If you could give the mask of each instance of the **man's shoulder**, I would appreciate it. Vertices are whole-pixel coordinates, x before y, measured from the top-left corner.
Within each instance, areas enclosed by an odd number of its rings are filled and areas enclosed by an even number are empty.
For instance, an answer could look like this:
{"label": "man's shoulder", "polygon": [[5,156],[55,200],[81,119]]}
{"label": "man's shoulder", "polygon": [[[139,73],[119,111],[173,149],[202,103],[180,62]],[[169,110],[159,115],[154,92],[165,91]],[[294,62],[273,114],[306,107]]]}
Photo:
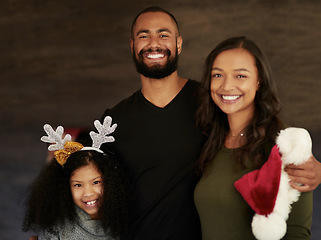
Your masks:
{"label": "man's shoulder", "polygon": [[103,116],[107,116],[107,115],[111,116],[118,115],[124,113],[125,113],[130,110],[137,100],[137,99],[139,96],[140,90],[138,90],[128,97],[122,100],[114,106],[111,108],[106,109]]}
{"label": "man's shoulder", "polygon": [[188,79],[188,82],[193,86],[200,86],[200,82],[196,80],[190,79]]}
{"label": "man's shoulder", "polygon": [[200,86],[200,82],[195,80],[189,79],[188,80],[187,84],[188,88],[189,88],[193,91],[197,90],[197,88],[198,90]]}

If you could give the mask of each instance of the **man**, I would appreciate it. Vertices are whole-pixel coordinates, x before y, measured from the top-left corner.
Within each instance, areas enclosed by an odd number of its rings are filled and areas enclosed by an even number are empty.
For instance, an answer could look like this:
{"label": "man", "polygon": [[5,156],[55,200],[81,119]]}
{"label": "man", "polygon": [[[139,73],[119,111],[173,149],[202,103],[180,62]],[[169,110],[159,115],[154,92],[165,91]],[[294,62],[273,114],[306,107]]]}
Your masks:
{"label": "man", "polygon": [[137,71],[140,73],[142,88],[103,115],[112,115],[113,122],[118,124],[117,130],[113,134],[116,140],[111,146],[119,157],[122,164],[129,175],[133,190],[130,205],[130,223],[127,239],[154,239],[175,239],[194,240],[201,239],[200,225],[198,216],[193,201],[193,192],[197,179],[193,169],[196,160],[203,144],[203,137],[195,125],[196,100],[194,94],[198,86],[197,82],[179,77],[177,73],[178,56],[182,49],[182,41],[176,20],[172,15],[164,10],[155,7],[147,9],[138,15],[132,26],[130,44]]}

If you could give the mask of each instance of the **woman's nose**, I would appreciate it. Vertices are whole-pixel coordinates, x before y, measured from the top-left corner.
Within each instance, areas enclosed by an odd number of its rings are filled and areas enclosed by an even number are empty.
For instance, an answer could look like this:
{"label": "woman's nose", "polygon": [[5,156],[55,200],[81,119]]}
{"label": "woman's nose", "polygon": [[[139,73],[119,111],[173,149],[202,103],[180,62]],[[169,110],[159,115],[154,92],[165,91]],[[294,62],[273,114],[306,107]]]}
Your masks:
{"label": "woman's nose", "polygon": [[231,77],[227,76],[226,76],[223,81],[221,87],[221,88],[225,90],[229,90],[233,88],[233,81]]}

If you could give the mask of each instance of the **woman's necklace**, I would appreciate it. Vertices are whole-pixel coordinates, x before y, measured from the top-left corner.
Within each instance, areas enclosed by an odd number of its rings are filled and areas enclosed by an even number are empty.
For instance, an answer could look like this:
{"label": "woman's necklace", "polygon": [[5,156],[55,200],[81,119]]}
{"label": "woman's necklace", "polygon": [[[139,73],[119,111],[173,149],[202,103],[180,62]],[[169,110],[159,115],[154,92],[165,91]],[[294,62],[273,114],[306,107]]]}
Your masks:
{"label": "woman's necklace", "polygon": [[239,137],[237,136],[243,137],[244,135],[243,131],[242,133],[243,129],[239,134],[235,135],[233,135],[230,131],[230,136],[233,137]]}
{"label": "woman's necklace", "polygon": [[226,139],[225,144],[227,148],[237,148],[241,146],[243,141],[242,139],[245,135],[242,130],[239,134],[233,135],[230,130],[228,136],[230,136]]}

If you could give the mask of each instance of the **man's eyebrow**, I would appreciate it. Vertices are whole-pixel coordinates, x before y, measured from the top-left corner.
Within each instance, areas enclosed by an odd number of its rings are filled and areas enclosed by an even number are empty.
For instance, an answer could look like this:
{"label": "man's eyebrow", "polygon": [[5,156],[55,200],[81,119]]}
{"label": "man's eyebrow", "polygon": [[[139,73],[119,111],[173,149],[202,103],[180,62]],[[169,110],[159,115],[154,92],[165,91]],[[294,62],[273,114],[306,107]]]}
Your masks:
{"label": "man's eyebrow", "polygon": [[[169,29],[165,28],[160,28],[162,29],[158,29],[157,32],[158,33],[165,32],[172,33]],[[150,33],[150,30],[146,30],[148,29],[144,30],[141,30],[137,32],[136,36],[137,36],[142,33]]]}
{"label": "man's eyebrow", "polygon": [[162,28],[164,29],[160,29],[157,31],[158,33],[165,32],[171,33],[172,32],[168,29],[166,28]]}
{"label": "man's eyebrow", "polygon": [[142,33],[149,33],[151,31],[147,30],[141,30],[137,32],[136,36],[137,36]]}

